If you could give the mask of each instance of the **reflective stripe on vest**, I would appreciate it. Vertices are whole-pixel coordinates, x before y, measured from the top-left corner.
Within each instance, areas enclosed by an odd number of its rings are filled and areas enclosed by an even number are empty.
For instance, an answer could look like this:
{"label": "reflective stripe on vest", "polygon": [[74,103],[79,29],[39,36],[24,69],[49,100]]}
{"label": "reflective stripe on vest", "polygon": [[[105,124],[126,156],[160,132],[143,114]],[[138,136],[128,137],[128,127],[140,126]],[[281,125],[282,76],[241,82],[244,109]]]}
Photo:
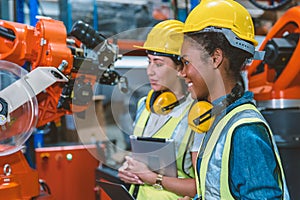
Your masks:
{"label": "reflective stripe on vest", "polygon": [[[185,151],[189,143],[190,137],[192,132],[190,128],[188,127],[178,149],[176,157],[176,162],[178,174],[178,177],[183,178],[187,178],[194,177],[194,172],[192,165],[189,171],[190,176],[185,173],[183,167]],[[166,190],[158,191],[150,185],[144,185],[139,187],[139,190],[137,198],[140,200],[147,199],[155,200],[158,199],[177,199],[182,196],[180,196]],[[187,113],[192,103],[190,103],[184,110],[179,117],[172,117],[151,137],[162,138],[171,138],[178,124]],[[134,130],[133,134],[137,136],[142,136],[145,127],[150,116],[150,112],[145,108],[144,108],[138,119],[136,124]],[[132,185],[129,191],[132,195],[134,187]]]}
{"label": "reflective stripe on vest", "polygon": [[[197,192],[203,199],[211,197],[223,199],[234,199],[231,194],[229,187],[228,177],[229,155],[231,143],[232,135],[235,128],[242,124],[248,123],[259,122],[264,124],[268,129],[270,138],[273,144],[273,150],[275,153],[281,172],[281,177],[284,177],[283,171],[277,148],[275,146],[275,142],[272,138],[272,133],[270,129],[265,121],[259,112],[256,107],[251,104],[244,104],[235,108],[226,115],[218,122],[213,131],[204,151],[201,163],[200,171],[200,188],[198,183],[197,186]],[[280,185],[284,184],[283,193],[284,191],[284,196],[288,196],[288,193],[285,193],[286,185],[285,181],[283,182],[281,178],[279,181],[278,179]],[[218,142],[218,152],[223,152],[220,156],[220,153],[218,156],[213,153]],[[221,166],[218,165],[215,161],[221,161]],[[215,167],[213,171],[211,170],[212,166]],[[215,170],[217,166],[218,170]],[[197,177],[197,183],[199,179]],[[245,111],[247,112],[240,112]]]}
{"label": "reflective stripe on vest", "polygon": [[[155,134],[151,137],[158,138],[171,138],[173,133],[175,130],[178,124],[187,113],[191,105],[190,103],[184,110],[180,116],[178,117],[171,117]],[[183,165],[183,160],[185,152],[186,149],[189,144],[189,140],[191,132],[192,132],[190,128],[188,127],[182,140],[176,155],[177,160],[176,161],[178,172],[178,177],[182,178],[186,178],[190,177],[184,172],[184,169],[182,169]],[[133,134],[137,136],[142,136],[144,128],[145,127],[147,122],[150,115],[150,112],[145,108],[142,112],[138,120],[134,129],[134,133]],[[192,173],[191,176],[194,177],[194,173],[192,169],[192,167],[189,173],[193,172]]]}
{"label": "reflective stripe on vest", "polygon": [[229,182],[228,178],[229,178],[228,174],[229,170],[228,168],[229,164],[229,155],[231,144],[232,135],[236,127],[237,127],[243,124],[252,123],[262,123],[267,127],[268,131],[269,137],[271,140],[273,145],[273,151],[276,156],[277,162],[279,166],[281,174],[278,181],[280,187],[283,192],[284,195],[285,193],[285,189],[282,184],[284,183],[283,181],[284,175],[280,157],[278,151],[274,147],[275,147],[275,143],[273,139],[271,139],[273,137],[272,134],[271,130],[264,120],[263,120],[259,118],[246,118],[238,120],[230,129],[226,137],[225,147],[224,147],[222,163],[221,174],[220,188],[222,188],[221,191],[221,198],[228,199],[234,199],[231,194],[229,187]]}

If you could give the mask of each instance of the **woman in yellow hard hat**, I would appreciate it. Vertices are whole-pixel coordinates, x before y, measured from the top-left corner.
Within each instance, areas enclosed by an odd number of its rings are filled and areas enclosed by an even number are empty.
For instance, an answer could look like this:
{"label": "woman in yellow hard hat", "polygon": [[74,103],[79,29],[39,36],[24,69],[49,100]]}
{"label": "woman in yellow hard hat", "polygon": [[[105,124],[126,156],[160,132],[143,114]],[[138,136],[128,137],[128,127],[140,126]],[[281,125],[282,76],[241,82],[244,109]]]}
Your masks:
{"label": "woman in yellow hard hat", "polygon": [[173,199],[177,199],[183,196],[192,196],[196,194],[196,188],[192,163],[196,158],[197,152],[202,136],[195,139],[193,131],[188,127],[187,120],[187,114],[193,100],[188,94],[184,80],[178,77],[178,69],[182,67],[182,63],[179,57],[183,36],[182,30],[183,26],[182,22],[175,20],[166,20],[154,26],[148,35],[147,39],[141,49],[145,49],[147,54],[149,63],[147,69],[147,74],[152,88],[147,97],[140,99],[137,110],[137,116],[135,122],[134,135],[143,137],[164,138],[170,138],[174,139],[176,144],[177,166],[177,177],[169,177],[152,171],[144,164],[135,160],[130,157],[126,157],[126,161],[123,166],[119,169],[119,175],[120,179],[127,183],[132,183],[130,191],[137,199],[144,200],[155,200],[160,199],[164,200]]}
{"label": "woman in yellow hard hat", "polygon": [[179,72],[186,82],[193,98],[197,100],[191,108],[189,115],[189,125],[196,131],[205,134],[199,150],[196,166],[197,195],[194,199],[284,199],[290,199],[277,147],[268,124],[253,103],[253,93],[245,91],[241,75],[241,71],[249,59],[256,58],[259,54],[254,50],[257,43],[254,37],[254,26],[250,15],[246,9],[234,0],[202,0],[198,6],[194,8],[188,16],[183,30],[184,34],[184,40],[181,51],[181,56],[184,66]]}

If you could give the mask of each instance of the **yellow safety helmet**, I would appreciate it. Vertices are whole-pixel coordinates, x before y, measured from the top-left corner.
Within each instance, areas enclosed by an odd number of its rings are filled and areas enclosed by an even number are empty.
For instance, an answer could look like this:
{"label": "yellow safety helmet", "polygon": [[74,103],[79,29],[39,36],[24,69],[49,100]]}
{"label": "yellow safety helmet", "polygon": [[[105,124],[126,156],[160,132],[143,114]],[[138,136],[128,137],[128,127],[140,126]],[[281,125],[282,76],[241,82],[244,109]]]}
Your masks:
{"label": "yellow safety helmet", "polygon": [[[253,22],[251,16],[247,10],[241,5],[237,2],[233,0],[202,0],[199,5],[198,5],[191,11],[186,20],[183,30],[184,33],[193,32],[200,32],[203,30],[206,32],[210,31],[219,32],[224,32],[219,30],[225,29],[230,30],[237,36],[241,39],[249,42],[255,46],[251,47],[248,47],[252,50],[243,49],[254,54],[254,50],[258,43],[255,39],[254,27]],[[232,45],[242,49],[245,44],[242,44],[238,46],[234,45],[237,41],[230,41]],[[204,30],[209,27],[213,27],[220,28],[218,31],[214,30]],[[230,36],[226,39],[235,39]],[[223,34],[226,36],[226,33]]]}
{"label": "yellow safety helmet", "polygon": [[154,26],[147,36],[147,38],[143,46],[135,46],[135,47],[143,49],[154,52],[165,54],[175,55],[179,56],[180,54],[181,46],[183,42],[183,34],[182,32],[184,24],[180,21],[170,19],[172,20],[166,20],[161,22]]}

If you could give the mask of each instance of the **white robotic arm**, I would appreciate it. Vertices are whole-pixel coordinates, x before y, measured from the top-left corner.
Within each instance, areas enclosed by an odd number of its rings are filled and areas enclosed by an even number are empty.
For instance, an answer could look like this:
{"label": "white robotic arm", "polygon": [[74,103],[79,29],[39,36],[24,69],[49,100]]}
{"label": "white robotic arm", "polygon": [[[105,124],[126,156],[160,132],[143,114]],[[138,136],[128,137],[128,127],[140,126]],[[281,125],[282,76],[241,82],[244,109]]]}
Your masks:
{"label": "white robotic arm", "polygon": [[[0,61],[0,133],[0,144],[9,148],[0,148],[0,155],[5,155],[9,153],[12,153],[20,149],[24,143],[29,137],[35,127],[38,114],[38,106],[36,96],[37,95],[56,82],[68,82],[68,78],[55,67],[38,67],[29,73],[27,71],[15,64],[7,61]],[[27,121],[27,123],[17,122],[20,121]]]}

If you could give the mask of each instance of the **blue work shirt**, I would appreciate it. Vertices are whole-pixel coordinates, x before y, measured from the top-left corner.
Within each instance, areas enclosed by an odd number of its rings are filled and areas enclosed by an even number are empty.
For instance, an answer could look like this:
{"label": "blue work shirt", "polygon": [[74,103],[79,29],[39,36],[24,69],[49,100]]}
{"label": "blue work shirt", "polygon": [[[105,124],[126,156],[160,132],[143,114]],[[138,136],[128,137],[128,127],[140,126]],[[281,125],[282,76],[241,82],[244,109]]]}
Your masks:
{"label": "blue work shirt", "polygon": [[[282,192],[278,183],[278,175],[280,172],[279,166],[277,165],[271,142],[269,137],[267,128],[262,123],[254,123],[250,125],[246,124],[238,127],[233,131],[232,143],[230,152],[229,181],[229,187],[235,199],[249,200],[268,199],[276,200],[282,198]],[[239,105],[249,102],[253,102],[253,93],[248,91],[239,99],[227,107],[219,117],[223,116],[231,110]],[[197,170],[199,175],[201,160],[201,150],[197,162]],[[222,101],[226,97],[221,97],[212,103],[215,105]],[[204,138],[203,144],[206,144],[210,137],[209,135]]]}

